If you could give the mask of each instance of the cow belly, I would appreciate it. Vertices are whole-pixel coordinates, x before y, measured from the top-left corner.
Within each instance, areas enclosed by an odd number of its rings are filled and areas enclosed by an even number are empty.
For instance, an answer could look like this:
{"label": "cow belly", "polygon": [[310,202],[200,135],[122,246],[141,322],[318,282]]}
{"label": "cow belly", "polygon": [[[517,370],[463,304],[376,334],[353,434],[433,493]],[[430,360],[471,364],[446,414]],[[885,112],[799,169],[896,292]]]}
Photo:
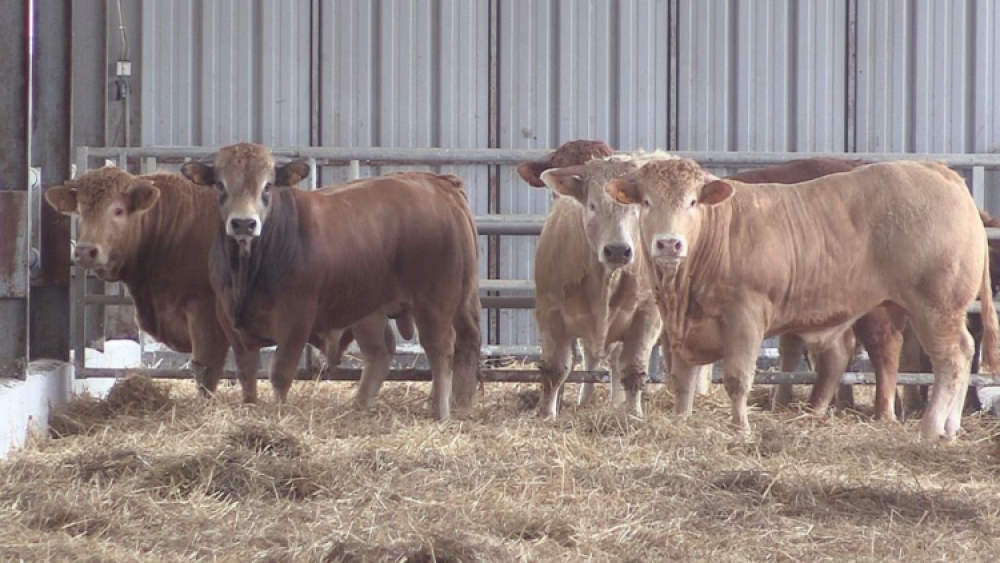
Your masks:
{"label": "cow belly", "polygon": [[156,307],[156,319],[143,318],[143,315],[137,315],[140,328],[155,339],[177,352],[186,353],[192,353],[192,342],[186,314],[182,308],[169,307]]}
{"label": "cow belly", "polygon": [[721,360],[723,356],[723,341],[721,323],[715,319],[704,319],[692,323],[686,333],[683,342],[678,346],[672,345],[673,352],[680,354],[681,358],[686,362],[695,365],[700,365],[712,363]]}

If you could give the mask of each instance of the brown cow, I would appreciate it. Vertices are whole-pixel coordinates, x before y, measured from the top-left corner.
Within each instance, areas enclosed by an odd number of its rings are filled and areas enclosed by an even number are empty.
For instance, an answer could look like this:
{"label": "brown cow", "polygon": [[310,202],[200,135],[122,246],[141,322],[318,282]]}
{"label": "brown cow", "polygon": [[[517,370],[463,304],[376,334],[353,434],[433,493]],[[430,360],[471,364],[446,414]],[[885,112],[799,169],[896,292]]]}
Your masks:
{"label": "brown cow", "polygon": [[[662,153],[637,153],[590,159],[583,164],[545,170],[539,177],[542,182],[562,197],[557,198],[543,228],[535,258],[536,304],[535,313],[542,339],[542,397],[539,407],[539,415],[548,419],[557,415],[559,393],[571,367],[573,341],[578,338],[582,342],[588,369],[592,369],[609,354],[612,345],[620,343],[616,365],[612,366],[612,405],[624,401],[629,412],[641,415],[641,397],[652,349],[656,344],[662,325],[659,316],[638,237],[637,213],[612,201],[603,187],[608,180],[632,172],[648,160],[675,157]],[[592,147],[592,141],[582,146],[572,144],[559,155]],[[597,154],[603,154],[605,147],[596,146]]]}
{"label": "brown cow", "polygon": [[[201,394],[208,395],[216,390],[230,345],[216,314],[216,299],[209,282],[207,263],[218,215],[218,196],[213,190],[194,185],[179,174],[162,172],[136,177],[117,167],[106,167],[87,172],[77,179],[45,191],[46,200],[60,212],[80,217],[79,234],[73,258],[78,265],[93,270],[103,281],[124,283],[132,295],[137,321],[141,329],[176,351],[192,354],[193,371]],[[257,352],[234,347],[245,402],[254,402],[256,398]]]}
{"label": "brown cow", "polygon": [[391,316],[411,313],[433,373],[431,407],[435,418],[449,419],[454,374],[456,405],[470,407],[476,399],[480,345],[478,281],[478,251],[475,228],[461,179],[454,176],[417,172],[394,174],[354,182],[352,186],[323,194],[291,188],[310,173],[304,160],[277,166],[268,148],[243,142],[219,150],[212,165],[194,162],[184,164],[183,173],[197,183],[218,186],[221,200],[221,219],[210,259],[211,281],[231,330],[250,347],[277,344],[269,375],[278,401],[286,401],[296,366],[308,339],[346,328],[375,313]]}
{"label": "brown cow", "polygon": [[[633,175],[610,182],[607,190],[622,203],[638,205],[642,235],[657,275],[657,288],[674,358],[679,387],[694,374],[688,367],[724,359],[724,383],[732,402],[734,424],[748,432],[747,397],[752,384],[758,348],[763,338],[788,332],[796,333],[812,345],[836,346],[857,319],[881,304],[896,318],[908,317],[934,366],[935,383],[919,434],[925,439],[954,437],[960,429],[962,402],[957,391],[966,387],[974,342],[965,325],[967,308],[978,293],[984,308],[993,307],[987,245],[975,205],[960,175],[938,163],[902,161],[876,164],[779,189],[727,180],[707,181],[698,164],[686,159],[650,162]],[[986,315],[983,345],[987,367],[999,365],[998,324],[995,315]],[[682,389],[674,408],[683,414],[691,411],[690,384]]]}

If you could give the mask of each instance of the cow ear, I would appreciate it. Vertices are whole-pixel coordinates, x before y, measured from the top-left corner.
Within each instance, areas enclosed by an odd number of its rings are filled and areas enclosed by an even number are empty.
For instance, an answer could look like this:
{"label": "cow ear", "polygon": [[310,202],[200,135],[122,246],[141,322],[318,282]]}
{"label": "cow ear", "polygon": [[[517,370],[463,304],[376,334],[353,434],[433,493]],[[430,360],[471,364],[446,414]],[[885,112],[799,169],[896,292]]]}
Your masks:
{"label": "cow ear", "polygon": [[192,182],[196,184],[207,186],[213,186],[215,183],[215,171],[214,166],[200,162],[194,161],[190,161],[183,164],[181,168],[182,175]]}
{"label": "cow ear", "polygon": [[160,190],[147,180],[137,179],[125,193],[126,201],[126,207],[130,213],[141,213],[150,209],[158,200],[160,196]]}
{"label": "cow ear", "polygon": [[703,181],[706,185],[711,182],[718,181],[720,178],[712,173],[702,170]]}
{"label": "cow ear", "polygon": [[53,208],[62,213],[69,214],[77,212],[78,207],[77,192],[70,181],[62,185],[52,187],[45,191],[44,195],[46,200]]}
{"label": "cow ear", "polygon": [[310,168],[307,162],[303,160],[297,160],[277,167],[275,173],[275,184],[282,186],[294,186],[309,176]]}
{"label": "cow ear", "polygon": [[546,183],[541,180],[541,174],[554,166],[548,161],[535,161],[522,163],[518,166],[517,171],[524,181],[533,187],[540,188],[546,187]]}
{"label": "cow ear", "polygon": [[586,203],[586,189],[581,174],[583,166],[573,166],[564,168],[555,168],[544,171],[539,178],[551,189],[560,195],[572,197],[582,203]]}
{"label": "cow ear", "polygon": [[631,205],[641,203],[642,198],[635,178],[632,174],[611,180],[605,187],[606,192],[617,202],[624,205]]}
{"label": "cow ear", "polygon": [[720,204],[733,195],[734,189],[731,184],[721,180],[715,180],[704,185],[701,190],[699,197],[699,204],[711,206]]}

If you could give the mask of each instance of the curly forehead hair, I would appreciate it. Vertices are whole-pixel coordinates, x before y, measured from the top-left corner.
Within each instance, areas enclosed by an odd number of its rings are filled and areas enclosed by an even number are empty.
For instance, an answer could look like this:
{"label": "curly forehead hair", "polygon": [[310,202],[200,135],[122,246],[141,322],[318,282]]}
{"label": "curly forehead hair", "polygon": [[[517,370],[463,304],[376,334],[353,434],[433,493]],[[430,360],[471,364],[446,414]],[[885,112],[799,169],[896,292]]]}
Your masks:
{"label": "curly forehead hair", "polygon": [[702,169],[694,160],[683,158],[668,160],[653,160],[644,165],[637,173],[637,178],[640,183],[647,185],[687,186],[696,183],[701,183],[703,179]]}
{"label": "curly forehead hair", "polygon": [[583,164],[595,158],[604,158],[612,155],[613,151],[605,142],[594,140],[576,140],[565,143],[556,149],[550,156],[550,162],[553,167],[560,168]]}
{"label": "curly forehead hair", "polygon": [[249,143],[240,143],[224,147],[217,153],[215,161],[218,168],[223,170],[236,169],[252,169],[255,173],[274,167],[274,159],[269,149],[264,145]]}
{"label": "curly forehead hair", "polygon": [[132,184],[134,177],[127,171],[111,166],[89,171],[76,180],[72,181],[71,185],[76,191],[77,199],[80,209],[86,209],[95,207],[126,191]]}

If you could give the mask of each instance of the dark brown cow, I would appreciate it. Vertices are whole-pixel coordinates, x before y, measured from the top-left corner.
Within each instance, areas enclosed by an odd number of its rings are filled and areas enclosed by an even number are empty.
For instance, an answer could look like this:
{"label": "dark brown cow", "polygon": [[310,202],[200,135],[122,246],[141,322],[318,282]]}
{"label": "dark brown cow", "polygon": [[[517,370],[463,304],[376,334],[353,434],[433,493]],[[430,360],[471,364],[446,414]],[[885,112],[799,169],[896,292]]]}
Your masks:
{"label": "dark brown cow", "polygon": [[221,200],[221,219],[210,259],[211,282],[231,330],[250,347],[277,344],[269,375],[278,401],[286,401],[297,363],[308,339],[348,327],[373,314],[389,315],[411,314],[433,373],[431,408],[437,419],[449,419],[454,373],[455,401],[460,408],[473,405],[476,398],[480,349],[478,278],[478,251],[475,227],[461,180],[455,176],[417,172],[394,174],[358,181],[347,188],[321,194],[291,188],[310,173],[304,160],[277,166],[268,148],[243,142],[223,148],[215,155],[214,164],[186,163],[182,172],[197,183],[217,186]]}
{"label": "dark brown cow", "polygon": [[[967,308],[978,295],[985,310],[993,306],[986,239],[974,203],[961,176],[939,163],[901,161],[875,164],[781,188],[707,178],[695,162],[683,159],[650,162],[631,176],[610,181],[607,189],[619,202],[640,208],[640,229],[656,274],[660,309],[672,348],[680,393],[674,409],[685,414],[691,411],[693,367],[724,359],[724,383],[732,402],[733,423],[748,432],[747,401],[761,339],[791,331],[814,345],[836,346],[855,321],[882,304],[895,318],[907,318],[933,361],[935,380],[929,406],[921,421],[920,434],[924,439],[953,438],[961,427],[962,399],[973,354],[973,341],[965,325]],[[1000,365],[1000,329],[995,315],[985,315],[983,347],[987,371]]]}
{"label": "dark brown cow", "polygon": [[[79,235],[74,252],[74,261],[84,268],[91,269],[105,282],[124,282],[133,298],[137,320],[141,329],[176,351],[192,354],[192,366],[201,394],[206,395],[216,390],[230,345],[216,314],[216,299],[209,282],[207,263],[218,217],[218,196],[213,190],[192,184],[181,175],[163,172],[136,177],[115,166],[88,171],[77,179],[45,191],[46,201],[61,212],[79,217]],[[245,402],[255,402],[258,352],[234,347]]]}

